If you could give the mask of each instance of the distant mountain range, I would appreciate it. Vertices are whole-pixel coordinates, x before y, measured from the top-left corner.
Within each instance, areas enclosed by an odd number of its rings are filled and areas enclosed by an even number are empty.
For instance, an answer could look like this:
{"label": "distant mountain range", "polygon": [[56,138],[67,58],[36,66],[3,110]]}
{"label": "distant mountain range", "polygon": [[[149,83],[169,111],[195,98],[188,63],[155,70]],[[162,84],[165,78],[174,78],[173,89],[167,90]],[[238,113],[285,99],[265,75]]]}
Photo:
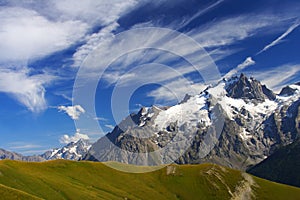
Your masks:
{"label": "distant mountain range", "polygon": [[72,142],[61,148],[56,148],[48,151],[40,155],[30,156],[24,156],[20,154],[12,152],[7,151],[2,149],[0,149],[0,160],[5,159],[15,160],[26,161],[35,161],[37,162],[42,161],[59,159],[74,160],[78,160],[82,158],[82,156],[86,154],[91,146],[90,142],[86,140],[81,139],[75,142]]}
{"label": "distant mountain range", "polygon": [[[295,162],[299,156],[298,142],[300,131],[300,83],[293,84],[283,88],[280,93],[276,94],[258,81],[241,74],[240,76],[224,79],[218,83],[210,86],[196,96],[186,95],[183,101],[172,107],[161,107],[153,106],[148,108],[144,107],[137,113],[133,113],[117,125],[112,131],[91,145],[86,141],[81,140],[75,143],[71,143],[60,149],[55,149],[38,156],[23,156],[1,150],[1,158],[32,161],[59,159],[101,161],[115,161],[132,164],[145,165],[163,164],[167,161],[173,161],[178,164],[186,164],[213,163],[241,170],[249,169],[250,173],[273,180],[298,186],[299,178],[286,180],[279,174],[300,172],[291,169],[300,168]],[[166,149],[158,154],[151,152],[156,152],[162,149]],[[265,170],[276,166],[274,170]],[[176,145],[170,146],[170,142]],[[176,156],[171,152],[176,152]],[[289,164],[287,168],[285,162]]]}
{"label": "distant mountain range", "polygon": [[0,149],[0,160],[4,160],[7,159],[11,160],[28,161],[44,161],[44,159],[40,156],[24,156],[18,153],[12,152],[2,149]]}

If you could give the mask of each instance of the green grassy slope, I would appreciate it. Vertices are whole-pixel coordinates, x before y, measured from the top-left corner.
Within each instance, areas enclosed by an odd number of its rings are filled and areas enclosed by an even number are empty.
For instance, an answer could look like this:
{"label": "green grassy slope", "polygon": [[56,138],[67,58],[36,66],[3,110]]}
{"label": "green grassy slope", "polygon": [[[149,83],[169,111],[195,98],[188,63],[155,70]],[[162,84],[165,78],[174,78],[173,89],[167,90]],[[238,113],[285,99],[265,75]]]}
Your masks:
{"label": "green grassy slope", "polygon": [[[12,195],[20,195],[19,199],[30,199],[29,194],[33,196],[45,199],[147,199],[228,199],[243,194],[247,194],[247,184],[249,184],[241,172],[210,164],[194,165],[172,165],[151,173],[137,174],[124,173],[110,168],[101,163],[87,162],[75,162],[59,160],[40,163],[30,163],[5,160],[0,162],[0,184],[6,185],[0,188],[0,198],[10,199]],[[289,199],[299,199],[300,195],[300,189],[270,182],[257,178],[252,178],[254,183],[250,184],[250,189],[253,194],[263,199],[273,199],[271,195],[275,195],[277,199],[287,199],[285,195],[289,195]]]}
{"label": "green grassy slope", "polygon": [[26,193],[19,190],[14,189],[1,184],[0,185],[0,199],[12,200],[19,199],[26,200],[35,199],[37,200],[42,199]]}

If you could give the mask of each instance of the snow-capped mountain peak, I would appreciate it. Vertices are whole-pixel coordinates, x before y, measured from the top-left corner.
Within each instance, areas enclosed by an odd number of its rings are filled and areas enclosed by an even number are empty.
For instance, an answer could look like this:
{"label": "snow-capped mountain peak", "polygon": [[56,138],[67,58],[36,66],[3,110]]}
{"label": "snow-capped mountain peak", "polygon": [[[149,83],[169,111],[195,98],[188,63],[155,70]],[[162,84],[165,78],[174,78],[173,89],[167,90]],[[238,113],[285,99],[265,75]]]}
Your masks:
{"label": "snow-capped mountain peak", "polygon": [[91,144],[88,140],[80,139],[78,141],[74,142],[72,142],[61,148],[56,148],[46,152],[40,156],[47,160],[61,159],[74,160],[78,160],[80,159],[87,153],[91,146]]}
{"label": "snow-capped mountain peak", "polygon": [[[287,93],[276,95],[269,89],[253,78],[247,78],[243,73],[239,76],[233,77],[228,80],[224,79],[214,85],[208,86],[205,90],[194,96],[187,95],[179,104],[169,107],[165,107],[159,108],[155,106],[148,108],[143,108],[136,114],[132,114],[124,120],[110,133],[93,144],[89,152],[83,159],[89,160],[110,161],[115,160],[129,163],[133,160],[137,160],[141,164],[145,164],[148,162],[147,157],[134,157],[138,154],[122,153],[119,149],[134,153],[145,152],[151,152],[167,145],[175,136],[179,135],[178,140],[183,141],[185,137],[189,137],[189,134],[185,134],[184,130],[195,135],[195,139],[190,149],[175,162],[184,163],[214,162],[225,165],[242,169],[250,165],[255,164],[261,161],[271,154],[275,149],[282,145],[286,145],[294,141],[298,129],[295,124],[300,118],[297,113],[300,102],[300,84],[290,85]],[[205,159],[200,156],[205,146],[203,139],[216,121],[220,117],[224,119],[224,124],[219,138],[210,138],[219,142]],[[214,116],[214,108],[218,107],[218,115]],[[166,151],[163,156],[168,156],[170,151]],[[182,148],[179,144],[175,148]],[[110,145],[111,141],[115,145]]]}

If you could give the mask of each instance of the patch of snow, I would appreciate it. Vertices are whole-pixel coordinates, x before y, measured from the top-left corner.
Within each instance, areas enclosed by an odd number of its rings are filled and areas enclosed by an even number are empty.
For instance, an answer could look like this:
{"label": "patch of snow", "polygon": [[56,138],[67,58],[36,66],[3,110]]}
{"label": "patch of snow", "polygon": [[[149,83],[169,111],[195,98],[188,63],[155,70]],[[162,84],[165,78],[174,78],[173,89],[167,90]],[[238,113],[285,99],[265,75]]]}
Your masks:
{"label": "patch of snow", "polygon": [[295,89],[299,91],[300,91],[300,86],[299,85],[295,85],[293,84],[288,86],[291,87],[289,88]]}
{"label": "patch of snow", "polygon": [[216,86],[208,89],[209,94],[210,94],[215,98],[219,101],[218,102],[222,107],[225,111],[229,118],[233,119],[233,118],[236,113],[235,109],[239,110],[243,108],[250,112],[251,115],[259,117],[260,116],[265,116],[269,114],[275,110],[278,106],[278,105],[279,104],[274,101],[269,100],[265,100],[264,102],[256,104],[256,105],[252,103],[251,102],[247,103],[242,99],[236,99],[226,96],[227,93],[225,88],[227,84],[228,83],[222,82]]}
{"label": "patch of snow", "polygon": [[138,125],[141,127],[144,126],[146,122],[145,121],[140,121],[142,122]]}
{"label": "patch of snow", "polygon": [[149,109],[148,107],[145,107],[142,112],[141,115],[143,116],[147,114]]}
{"label": "patch of snow", "polygon": [[58,153],[59,149],[53,149],[53,150],[51,154],[50,158],[57,154],[57,151]]}
{"label": "patch of snow", "polygon": [[288,86],[292,88],[292,89],[296,89],[294,94],[290,96],[279,96],[279,94],[276,98],[276,100],[279,105],[279,107],[281,107],[285,105],[289,105],[294,102],[298,100],[299,100],[300,96],[300,86],[296,85],[290,85]]}
{"label": "patch of snow", "polygon": [[68,150],[66,151],[70,151],[69,152],[77,155],[77,146],[76,145],[72,147]]}
{"label": "patch of snow", "polygon": [[239,134],[241,138],[245,141],[253,137],[252,136],[249,132],[247,132],[245,128],[243,128],[243,132],[242,132]]}
{"label": "patch of snow", "polygon": [[159,113],[154,121],[154,126],[160,130],[165,130],[167,126],[171,123],[177,123],[177,127],[181,127],[185,124],[189,126],[190,127],[196,127],[198,123],[202,121],[204,123],[207,125],[211,124],[210,123],[210,119],[208,115],[208,109],[206,103],[207,98],[205,94],[201,94],[192,97],[184,103],[173,106],[166,110],[163,110]]}

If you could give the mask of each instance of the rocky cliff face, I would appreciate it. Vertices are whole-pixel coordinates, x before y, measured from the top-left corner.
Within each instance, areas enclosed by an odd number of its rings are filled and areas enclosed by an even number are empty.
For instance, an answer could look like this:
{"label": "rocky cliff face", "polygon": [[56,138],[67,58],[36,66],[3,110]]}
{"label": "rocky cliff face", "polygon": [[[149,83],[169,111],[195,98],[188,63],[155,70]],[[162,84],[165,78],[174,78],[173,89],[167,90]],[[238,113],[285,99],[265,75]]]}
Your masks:
{"label": "rocky cliff face", "polygon": [[159,108],[154,106],[150,108],[142,108],[139,113],[130,115],[124,120],[110,133],[93,144],[87,155],[82,159],[98,161],[116,161],[144,165],[152,165],[166,163],[174,161],[180,164],[211,162],[243,170],[264,160],[280,147],[292,143],[299,136],[299,110],[300,86],[296,84],[283,89],[279,95],[275,95],[272,91],[253,78],[248,78],[241,73],[241,76],[222,81],[215,85],[209,87],[198,95],[194,96],[188,96],[177,105],[167,108]]}
{"label": "rocky cliff face", "polygon": [[264,85],[263,85],[258,81],[253,78],[252,77],[248,79],[244,74],[241,74],[239,78],[234,78],[229,82],[228,83],[226,87],[227,95],[230,97],[237,99],[243,99],[247,101],[252,100],[256,101],[261,102],[265,101],[267,99],[271,100],[275,100],[276,99],[276,95]]}

